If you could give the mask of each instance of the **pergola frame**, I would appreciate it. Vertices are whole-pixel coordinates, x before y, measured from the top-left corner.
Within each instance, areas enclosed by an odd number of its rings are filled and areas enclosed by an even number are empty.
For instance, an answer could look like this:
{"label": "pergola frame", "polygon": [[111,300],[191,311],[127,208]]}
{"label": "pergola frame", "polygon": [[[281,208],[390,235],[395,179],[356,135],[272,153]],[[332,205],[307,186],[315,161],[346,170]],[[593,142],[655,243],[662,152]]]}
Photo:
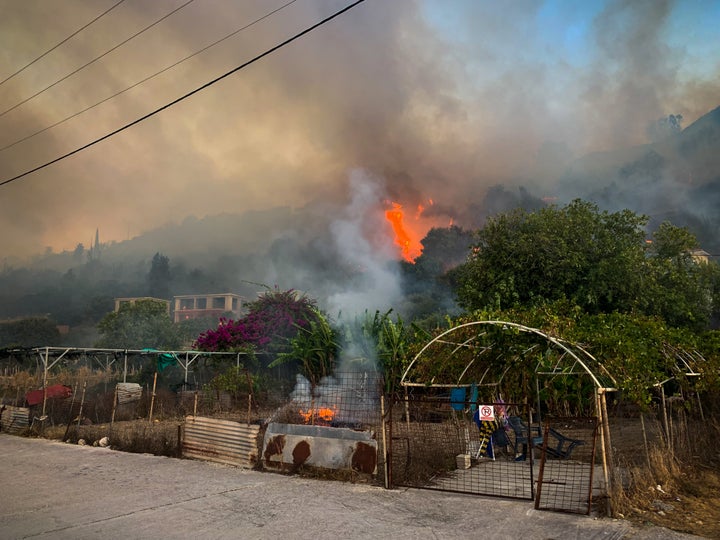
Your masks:
{"label": "pergola frame", "polygon": [[[172,355],[184,371],[184,384],[187,384],[189,367],[199,358],[217,356],[236,357],[236,366],[240,366],[240,357],[249,354],[245,352],[215,352],[191,350],[171,351],[148,349],[126,349],[92,348],[55,347],[45,346],[31,349],[39,356],[43,370],[42,386],[43,394],[42,417],[46,412],[48,372],[63,359],[80,356],[96,361],[107,370],[121,355],[124,359],[123,372],[123,382],[126,382],[128,357],[139,356],[145,356]],[[108,360],[112,354],[113,360]],[[101,359],[105,360],[104,364]]]}
{"label": "pergola frame", "polygon": [[[606,393],[617,391],[617,385],[615,379],[596,358],[578,344],[566,341],[552,336],[538,329],[507,321],[487,320],[465,323],[454,327],[433,338],[417,353],[404,372],[400,384],[405,388],[406,400],[408,388],[415,387],[448,388],[479,386],[499,386],[511,366],[506,366],[498,375],[496,380],[486,382],[485,378],[490,373],[490,367],[486,368],[479,380],[469,382],[463,380],[473,363],[485,353],[493,349],[493,344],[487,345],[474,343],[488,333],[481,330],[488,327],[498,327],[504,330],[513,329],[523,333],[534,335],[562,351],[554,365],[549,371],[541,367],[541,362],[537,363],[534,370],[539,414],[540,406],[539,376],[560,376],[587,375],[592,381],[595,388],[594,405],[600,427],[600,441],[604,475],[607,489],[610,490],[610,477],[608,464],[613,462],[607,411]],[[460,351],[475,350],[478,354],[473,354],[457,380],[437,381],[435,379],[427,381],[410,380],[413,370],[436,343],[452,347],[450,355],[454,355]],[[469,337],[463,335],[462,341],[454,341],[451,335],[476,326],[479,332]],[[535,343],[521,354],[526,355],[539,345]]]}

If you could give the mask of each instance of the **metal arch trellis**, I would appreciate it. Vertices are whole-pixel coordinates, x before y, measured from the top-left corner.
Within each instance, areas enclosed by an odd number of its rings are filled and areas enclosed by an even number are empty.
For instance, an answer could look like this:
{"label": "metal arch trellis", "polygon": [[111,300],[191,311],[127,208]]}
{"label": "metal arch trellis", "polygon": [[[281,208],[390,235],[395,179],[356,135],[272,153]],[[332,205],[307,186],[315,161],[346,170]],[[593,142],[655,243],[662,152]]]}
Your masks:
{"label": "metal arch trellis", "polygon": [[[579,365],[584,373],[589,376],[598,390],[609,391],[615,391],[616,383],[614,378],[595,357],[578,344],[554,337],[538,329],[507,321],[488,320],[486,321],[475,321],[462,324],[447,330],[431,340],[417,353],[404,372],[401,379],[401,386],[431,386],[442,387],[471,386],[461,382],[470,367],[478,357],[473,357],[463,371],[457,381],[438,383],[433,381],[413,382],[409,381],[409,375],[426,351],[436,343],[454,345],[451,355],[472,346],[471,343],[486,334],[485,332],[477,334],[459,343],[446,339],[452,334],[464,328],[489,325],[504,328],[514,328],[522,332],[534,334],[551,343],[563,351],[551,371],[540,371],[540,362],[535,369],[536,375],[565,375],[576,374],[575,369]],[[569,356],[573,361],[569,371],[564,371],[560,366],[564,356]],[[479,348],[481,354],[492,349],[492,345]],[[591,368],[591,364],[598,367],[594,372]],[[501,377],[508,371],[506,367]],[[534,346],[524,353],[531,351]]]}
{"label": "metal arch trellis", "polygon": [[[410,381],[409,377],[413,369],[430,347],[437,343],[454,346],[451,355],[476,346],[472,343],[488,332],[479,333],[458,343],[449,338],[453,333],[469,327],[493,326],[508,329],[512,328],[524,333],[533,334],[550,343],[562,351],[554,365],[549,371],[544,371],[542,360],[537,362],[534,371],[539,395],[538,375],[548,376],[587,375],[592,381],[595,388],[594,404],[600,427],[599,435],[604,479],[607,492],[611,491],[611,478],[609,466],[613,459],[607,411],[606,393],[617,391],[617,382],[610,372],[591,354],[578,344],[554,337],[538,329],[507,321],[488,320],[465,323],[447,330],[426,343],[412,360],[403,373],[400,383],[405,389],[405,400],[409,399],[407,391],[409,387],[429,387],[444,388],[480,386],[498,386],[512,366],[511,362],[505,366],[496,381],[485,383],[490,367],[484,370],[479,380],[472,383],[461,382],[473,363],[483,354],[493,349],[494,345],[477,347],[478,354],[472,356],[456,381],[437,383],[433,380],[420,382]],[[522,352],[523,357],[539,345],[535,344]]]}

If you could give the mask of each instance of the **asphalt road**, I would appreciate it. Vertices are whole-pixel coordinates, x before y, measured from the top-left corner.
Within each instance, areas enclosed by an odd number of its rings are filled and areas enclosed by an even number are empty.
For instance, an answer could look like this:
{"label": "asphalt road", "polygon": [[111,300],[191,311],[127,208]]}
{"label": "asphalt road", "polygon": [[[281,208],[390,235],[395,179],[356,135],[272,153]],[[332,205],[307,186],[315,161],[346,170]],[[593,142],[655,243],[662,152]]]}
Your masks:
{"label": "asphalt road", "polygon": [[531,502],[477,497],[414,489],[388,490],[373,486],[301,478],[246,470],[198,461],[165,458],[0,434],[0,539],[32,538],[47,539],[201,539],[218,538],[249,539],[466,539],[619,539],[623,538],[675,540],[693,537],[658,528],[634,528],[629,522],[533,510]]}

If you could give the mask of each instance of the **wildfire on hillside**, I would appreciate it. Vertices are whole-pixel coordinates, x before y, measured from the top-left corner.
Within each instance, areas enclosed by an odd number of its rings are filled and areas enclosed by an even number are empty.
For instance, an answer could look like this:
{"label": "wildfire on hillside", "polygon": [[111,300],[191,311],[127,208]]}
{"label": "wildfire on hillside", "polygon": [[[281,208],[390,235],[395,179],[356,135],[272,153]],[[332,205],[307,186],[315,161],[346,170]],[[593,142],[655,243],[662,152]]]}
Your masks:
{"label": "wildfire on hillside", "polygon": [[441,223],[439,215],[427,216],[424,211],[434,204],[432,199],[428,199],[425,204],[418,204],[414,213],[407,213],[401,203],[388,201],[390,208],[385,211],[386,220],[390,223],[394,236],[394,243],[398,248],[400,256],[407,262],[414,263],[416,258],[422,254],[423,248],[421,241],[432,227],[452,226],[454,221],[451,217],[449,223]]}
{"label": "wildfire on hillside", "polygon": [[402,205],[395,202],[391,202],[392,207],[385,212],[386,219],[391,224],[394,235],[394,243],[399,249],[401,257],[406,261],[412,263],[422,252],[422,246],[421,242],[422,234],[417,231],[413,227],[417,228],[419,224],[417,223],[424,210],[423,205],[418,205],[413,224],[406,219],[406,215]]}

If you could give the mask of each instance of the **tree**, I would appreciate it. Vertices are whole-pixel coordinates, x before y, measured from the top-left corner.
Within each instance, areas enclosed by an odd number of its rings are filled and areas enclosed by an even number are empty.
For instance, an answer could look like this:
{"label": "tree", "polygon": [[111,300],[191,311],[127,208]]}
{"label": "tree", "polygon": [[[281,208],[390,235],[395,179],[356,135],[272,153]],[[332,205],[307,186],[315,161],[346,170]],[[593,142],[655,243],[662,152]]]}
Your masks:
{"label": "tree", "polygon": [[308,328],[311,321],[316,320],[316,311],[315,301],[292,290],[282,291],[270,290],[260,296],[257,300],[246,305],[249,313],[236,321],[222,319],[217,329],[202,333],[195,342],[196,349],[210,351],[225,351],[246,350],[251,347],[257,350],[274,354],[288,351],[290,347],[290,340],[296,336],[300,328]]}
{"label": "tree", "polygon": [[290,341],[289,350],[278,354],[276,358],[268,367],[273,368],[289,362],[296,361],[300,367],[301,374],[309,381],[312,395],[322,378],[332,374],[340,347],[337,340],[337,333],[325,315],[319,310],[314,308],[314,316],[307,326],[297,326],[297,334]]}
{"label": "tree", "polygon": [[650,123],[647,128],[647,135],[652,142],[658,142],[671,137],[681,132],[683,117],[681,114],[671,114]]}
{"label": "tree", "polygon": [[169,258],[157,252],[152,259],[151,268],[147,277],[150,296],[166,299],[170,299],[170,281],[171,277],[169,265]]}
{"label": "tree", "polygon": [[176,328],[172,321],[168,312],[166,303],[150,299],[144,299],[131,303],[123,304],[118,311],[107,314],[98,324],[98,329],[102,337],[95,346],[106,348],[123,348],[134,349],[153,348],[161,350],[173,350],[180,346],[180,339]]}
{"label": "tree", "polygon": [[692,259],[691,250],[698,247],[697,239],[686,229],[663,222],[654,233],[646,265],[644,284],[645,288],[643,312],[660,316],[671,325],[695,328],[699,330],[706,328],[714,311],[714,303],[717,280],[717,263],[700,264]]}
{"label": "tree", "polygon": [[474,239],[472,233],[456,226],[452,226],[445,228],[432,228],[421,242],[423,249],[422,254],[415,260],[415,264],[406,263],[406,267],[410,265],[419,279],[435,279],[466,260]]}
{"label": "tree", "polygon": [[55,322],[45,317],[31,317],[24,319],[4,322],[0,323],[0,347],[4,348],[19,347],[35,347],[60,345],[60,335]]}
{"label": "tree", "polygon": [[488,306],[503,308],[567,299],[589,312],[598,312],[632,309],[642,288],[642,280],[637,271],[644,262],[644,227],[648,220],[627,210],[615,213],[602,212],[592,203],[576,200],[562,208],[552,206],[530,213],[521,209],[491,218],[483,229],[478,230],[469,261],[450,272],[450,277],[455,285],[459,303],[468,310],[481,309]]}

